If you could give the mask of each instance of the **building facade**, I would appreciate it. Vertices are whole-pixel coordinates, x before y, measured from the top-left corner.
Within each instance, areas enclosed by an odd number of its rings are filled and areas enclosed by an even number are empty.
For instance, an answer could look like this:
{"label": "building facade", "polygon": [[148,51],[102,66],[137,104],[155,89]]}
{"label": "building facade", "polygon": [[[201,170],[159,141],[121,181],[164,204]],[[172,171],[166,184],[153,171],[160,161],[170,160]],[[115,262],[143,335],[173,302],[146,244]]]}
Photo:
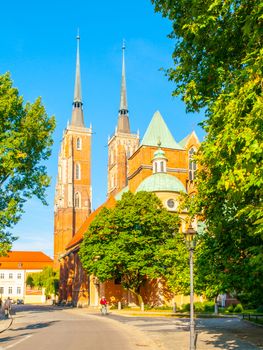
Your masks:
{"label": "building facade", "polygon": [[[54,235],[55,245],[55,259],[60,265],[60,299],[78,305],[97,306],[102,295],[113,302],[121,301],[130,304],[136,303],[134,297],[122,288],[118,281],[109,281],[101,284],[95,276],[87,276],[83,270],[78,256],[79,246],[90,224],[103,207],[113,208],[117,200],[121,199],[123,193],[127,191],[135,192],[140,191],[148,191],[156,193],[167,210],[178,213],[181,219],[181,230],[185,231],[186,227],[187,212],[179,212],[178,203],[181,192],[192,195],[196,192],[194,182],[196,166],[193,156],[199,147],[200,143],[194,131],[179,142],[175,140],[159,110],[154,114],[144,135],[140,142],[139,133],[131,133],[127,98],[125,64],[125,46],[122,50],[122,71],[120,101],[117,123],[114,133],[108,140],[108,167],[107,175],[108,179],[107,200],[92,213],[87,209],[83,216],[79,217],[78,226],[71,225],[72,219],[68,212],[72,213],[76,208],[72,199],[72,206],[65,205],[67,190],[70,184],[71,177],[60,176],[66,180],[58,196],[59,188],[57,189],[55,203],[55,231]],[[143,294],[145,302],[162,304],[174,298],[160,281],[149,281],[144,288]],[[88,176],[81,186],[87,186],[86,191],[91,196],[87,189],[92,187]],[[90,164],[90,148],[87,157],[87,164]],[[179,304],[188,300],[180,296]],[[72,188],[76,187],[75,178],[72,178]],[[59,203],[61,194],[65,195],[62,201],[63,205]],[[76,163],[73,156],[71,165]],[[71,199],[75,192],[71,190]],[[91,171],[89,166],[86,171]],[[60,170],[60,159],[58,165]]]}
{"label": "building facade", "polygon": [[44,267],[53,266],[53,260],[42,252],[24,251],[12,251],[7,254],[9,255],[0,258],[0,296],[2,300],[4,300],[9,297],[15,301],[18,299],[22,299],[26,303],[41,303],[45,301],[45,298],[41,291],[36,292],[36,291],[33,292],[26,284],[26,279],[29,274],[42,271]]}

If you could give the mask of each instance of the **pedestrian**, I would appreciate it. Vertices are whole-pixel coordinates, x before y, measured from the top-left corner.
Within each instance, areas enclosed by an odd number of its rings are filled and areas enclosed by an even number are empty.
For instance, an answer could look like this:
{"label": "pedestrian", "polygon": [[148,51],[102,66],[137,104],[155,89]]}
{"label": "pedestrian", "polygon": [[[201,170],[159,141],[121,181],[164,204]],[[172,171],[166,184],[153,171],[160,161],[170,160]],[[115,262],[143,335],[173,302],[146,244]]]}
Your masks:
{"label": "pedestrian", "polygon": [[5,301],[4,305],[4,309],[5,317],[8,318],[9,318],[11,310],[11,300],[9,296]]}

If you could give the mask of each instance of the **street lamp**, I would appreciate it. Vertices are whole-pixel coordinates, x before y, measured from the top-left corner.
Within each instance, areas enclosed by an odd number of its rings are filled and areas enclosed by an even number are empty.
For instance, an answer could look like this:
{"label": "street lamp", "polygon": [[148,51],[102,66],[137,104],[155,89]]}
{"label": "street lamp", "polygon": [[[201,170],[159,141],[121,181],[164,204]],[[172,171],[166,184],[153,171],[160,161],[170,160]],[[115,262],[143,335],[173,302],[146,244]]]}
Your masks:
{"label": "street lamp", "polygon": [[195,231],[190,223],[189,227],[188,228],[184,233],[187,246],[187,247],[189,251],[190,274],[190,350],[195,350],[195,332],[194,313],[194,295],[193,274],[193,256],[195,245],[195,241],[194,239],[197,232]]}

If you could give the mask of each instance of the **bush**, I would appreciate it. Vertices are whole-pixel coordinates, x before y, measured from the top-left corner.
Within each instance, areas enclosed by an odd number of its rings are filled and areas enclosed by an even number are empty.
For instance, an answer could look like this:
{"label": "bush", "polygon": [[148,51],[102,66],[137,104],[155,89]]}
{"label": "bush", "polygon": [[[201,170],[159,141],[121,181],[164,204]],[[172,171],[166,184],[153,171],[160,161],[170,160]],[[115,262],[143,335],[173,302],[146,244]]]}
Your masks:
{"label": "bush", "polygon": [[204,311],[207,312],[213,312],[214,310],[214,301],[207,301],[205,302],[204,303]]}
{"label": "bush", "polygon": [[227,311],[231,313],[234,311],[234,306],[232,304],[228,306],[226,310]]}
{"label": "bush", "polygon": [[186,303],[188,304],[182,304],[181,308],[183,312],[187,312],[188,311],[189,313],[190,309],[190,303]]}
{"label": "bush", "polygon": [[241,304],[237,304],[234,308],[234,312],[236,313],[240,313],[243,312],[243,308]]}
{"label": "bush", "polygon": [[200,302],[195,302],[194,304],[194,308],[195,312],[203,312],[204,310],[204,303]]}
{"label": "bush", "polygon": [[263,305],[260,305],[256,310],[256,312],[261,313],[263,313]]}

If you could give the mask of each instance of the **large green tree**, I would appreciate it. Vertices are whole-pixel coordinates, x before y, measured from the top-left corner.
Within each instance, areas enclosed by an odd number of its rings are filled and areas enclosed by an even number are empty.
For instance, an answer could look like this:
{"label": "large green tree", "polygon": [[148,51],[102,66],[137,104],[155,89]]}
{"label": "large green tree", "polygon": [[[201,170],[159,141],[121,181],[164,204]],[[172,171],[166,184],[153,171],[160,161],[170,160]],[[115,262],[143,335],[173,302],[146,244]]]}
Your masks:
{"label": "large green tree", "polygon": [[262,159],[263,153],[263,99],[262,94],[263,80],[262,69],[263,65],[262,30],[263,7],[261,0],[201,0],[152,0],[156,10],[172,21],[172,31],[169,37],[175,41],[175,49],[173,53],[174,66],[166,71],[169,79],[175,82],[174,95],[181,95],[189,111],[198,111],[204,107],[207,115],[203,125],[207,135],[198,154],[199,172],[197,180],[198,194],[195,198],[194,213],[205,215],[207,232],[202,238],[203,253],[199,257],[200,268],[205,260],[207,275],[218,276],[210,280],[202,274],[199,281],[204,283],[204,287],[214,291],[235,290],[241,299],[248,299],[248,295],[259,303],[263,301],[263,210],[262,205],[263,171]]}
{"label": "large green tree", "polygon": [[30,286],[32,288],[45,289],[45,294],[47,297],[51,297],[52,295],[56,295],[58,294],[59,286],[59,272],[51,267],[44,267],[42,271],[29,274],[27,277],[26,281],[26,285]]}
{"label": "large green tree", "polygon": [[23,97],[19,95],[18,89],[14,88],[9,73],[0,76],[0,255],[6,253],[11,247],[12,242],[14,238],[9,230],[19,221],[23,212],[23,206],[27,199],[36,196],[46,205],[45,191],[50,181],[46,168],[42,162],[50,157],[52,141],[51,135],[55,127],[55,122],[54,117],[49,118],[46,113],[45,109],[39,97],[34,103],[28,103],[24,104]]}
{"label": "large green tree", "polygon": [[[169,283],[175,286],[171,272],[171,266],[174,266],[175,261],[179,262],[177,266],[178,271],[181,259],[185,261],[186,248],[184,244],[182,235],[178,233],[179,223],[178,215],[169,213],[162,205],[162,204],[156,195],[148,192],[139,192],[135,194],[128,192],[123,195],[121,200],[117,202],[116,207],[112,209],[104,209],[99,213],[90,226],[81,245],[79,255],[84,268],[88,274],[92,274],[98,277],[101,282],[108,280],[116,279],[120,280],[123,287],[129,290],[138,297],[139,304],[142,302],[141,287],[145,283],[146,279],[165,278],[170,275]],[[182,255],[180,260],[180,250],[182,248]]]}

